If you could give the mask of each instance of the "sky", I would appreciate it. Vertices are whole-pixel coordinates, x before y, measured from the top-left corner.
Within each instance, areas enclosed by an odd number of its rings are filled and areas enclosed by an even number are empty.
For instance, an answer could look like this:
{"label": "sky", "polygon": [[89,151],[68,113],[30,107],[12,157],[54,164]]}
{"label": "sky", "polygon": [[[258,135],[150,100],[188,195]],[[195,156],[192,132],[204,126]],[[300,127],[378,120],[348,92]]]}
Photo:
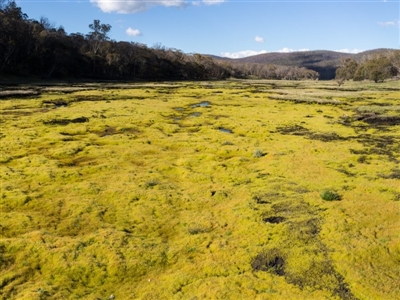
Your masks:
{"label": "sky", "polygon": [[178,49],[186,53],[198,53],[237,58],[269,52],[286,52],[316,50],[329,50],[354,53],[379,48],[400,49],[400,0],[307,0],[171,0],[59,0],[16,0],[17,4],[29,18],[38,20],[42,17],[46,17],[56,27],[62,26],[68,34],[75,33],[89,34],[89,24],[96,20],[112,26],[109,36],[112,40],[142,43],[150,47],[161,46]]}

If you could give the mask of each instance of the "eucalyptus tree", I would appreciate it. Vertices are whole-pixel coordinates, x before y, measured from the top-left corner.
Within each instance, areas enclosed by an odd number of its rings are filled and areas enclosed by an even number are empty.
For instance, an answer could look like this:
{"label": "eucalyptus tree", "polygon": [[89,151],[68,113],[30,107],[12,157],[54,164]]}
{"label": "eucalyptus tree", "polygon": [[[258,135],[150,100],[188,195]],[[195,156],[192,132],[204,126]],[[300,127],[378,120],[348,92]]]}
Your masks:
{"label": "eucalyptus tree", "polygon": [[89,27],[92,31],[86,36],[89,42],[92,54],[96,56],[101,46],[104,42],[109,40],[108,34],[112,27],[111,25],[107,24],[102,24],[101,25],[100,20],[94,20],[92,24],[89,24]]}

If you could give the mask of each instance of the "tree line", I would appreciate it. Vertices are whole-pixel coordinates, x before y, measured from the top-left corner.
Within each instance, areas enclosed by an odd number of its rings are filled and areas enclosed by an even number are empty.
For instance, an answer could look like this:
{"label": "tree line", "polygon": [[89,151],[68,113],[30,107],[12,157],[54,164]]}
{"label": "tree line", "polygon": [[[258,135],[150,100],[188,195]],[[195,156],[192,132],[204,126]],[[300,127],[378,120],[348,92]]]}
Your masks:
{"label": "tree line", "polygon": [[396,76],[400,73],[400,50],[395,50],[384,54],[372,54],[359,61],[348,58],[342,60],[341,65],[336,71],[336,80],[340,86],[345,80],[352,80],[356,81],[369,80],[373,81],[377,83]]}
{"label": "tree line", "polygon": [[196,54],[185,54],[181,50],[168,48],[161,45],[150,47],[140,43],[111,40],[108,36],[111,26],[96,20],[88,26],[91,31],[87,34],[77,33],[67,34],[62,26],[56,28],[47,18],[43,17],[38,20],[30,19],[14,1],[0,0],[0,75],[35,76],[46,78],[82,78],[105,79],[170,80],[192,80],[225,79],[229,77],[242,78],[295,79],[318,79],[318,73],[304,68],[254,64],[241,64],[215,60],[206,55]]}
{"label": "tree line", "polygon": [[[113,41],[108,36],[112,26],[108,24],[102,24],[98,19],[88,26],[90,30],[88,34],[76,33],[67,34],[62,25],[56,28],[47,18],[43,17],[38,20],[30,19],[13,0],[0,0],[0,75],[33,76],[39,76],[45,78],[73,78],[127,80],[196,80],[225,79],[231,77],[240,78],[284,79],[288,80],[319,79],[319,73],[303,67],[277,65],[257,63],[247,63],[225,60],[213,59],[209,56],[200,54],[185,54],[180,49],[167,48],[159,44],[152,47],[135,42]],[[388,69],[371,66],[375,64],[389,66],[386,62],[381,61],[368,63],[362,69],[358,70],[361,64],[356,61],[357,67],[352,63],[346,61],[338,70],[337,78],[353,79],[366,78],[379,81],[387,76]],[[377,71],[371,76],[371,69]],[[392,68],[389,73],[394,74]]]}

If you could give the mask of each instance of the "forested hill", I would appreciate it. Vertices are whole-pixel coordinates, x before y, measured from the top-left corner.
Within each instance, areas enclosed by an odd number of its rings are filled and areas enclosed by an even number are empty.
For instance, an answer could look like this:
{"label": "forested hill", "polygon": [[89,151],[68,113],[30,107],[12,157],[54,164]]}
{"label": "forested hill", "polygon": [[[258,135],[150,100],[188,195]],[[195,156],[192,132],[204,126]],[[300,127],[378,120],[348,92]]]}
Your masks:
{"label": "forested hill", "polygon": [[[56,28],[44,16],[39,20],[30,19],[13,0],[0,0],[0,79],[10,75],[17,76],[51,78],[134,80],[194,80],[225,79],[230,77],[297,80],[308,79],[335,79],[337,67],[345,67],[346,79],[352,79],[354,66],[347,59],[357,59],[356,66],[361,67],[366,60],[375,59],[377,55],[385,55],[386,60],[379,59],[368,67],[357,73],[356,79],[367,79],[386,78],[397,75],[400,71],[398,63],[399,50],[393,50],[369,52],[361,61],[358,56],[328,51],[317,51],[286,53],[270,53],[234,60],[200,54],[186,54],[179,50],[159,46],[149,47],[143,44],[111,40],[108,35],[112,27],[97,20],[87,24],[90,31],[86,34],[78,33],[67,34],[62,26]],[[385,75],[372,77],[371,72]]]}
{"label": "forested hill", "polygon": [[333,79],[335,76],[335,71],[340,64],[340,60],[345,57],[350,57],[351,55],[344,53],[329,51],[306,51],[302,52],[282,53],[268,53],[240,59],[239,62],[243,63],[247,62],[269,64],[273,63],[274,64],[288,66],[295,66],[304,67],[315,71],[320,74],[320,79]]}
{"label": "forested hill", "polygon": [[227,66],[215,62],[210,58],[199,54],[187,55],[176,49],[170,49],[160,46],[150,48],[143,44],[113,41],[107,36],[112,27],[107,24],[102,24],[98,19],[88,26],[90,30],[88,34],[74,33],[68,35],[62,27],[54,28],[46,17],[36,21],[29,18],[14,1],[0,1],[0,75],[33,76],[39,76],[45,78],[67,78],[114,79],[161,80],[182,80],[223,79],[231,76],[232,70]]}
{"label": "forested hill", "polygon": [[272,64],[282,66],[290,66],[303,67],[317,72],[320,74],[319,78],[323,80],[326,79],[331,79],[335,78],[337,68],[341,66],[344,60],[351,59],[360,62],[367,60],[373,56],[386,55],[397,50],[391,49],[374,49],[355,54],[323,50],[311,51],[303,51],[287,53],[272,52],[236,59],[230,59],[223,57],[212,56],[214,59],[219,60],[229,61],[240,64]]}

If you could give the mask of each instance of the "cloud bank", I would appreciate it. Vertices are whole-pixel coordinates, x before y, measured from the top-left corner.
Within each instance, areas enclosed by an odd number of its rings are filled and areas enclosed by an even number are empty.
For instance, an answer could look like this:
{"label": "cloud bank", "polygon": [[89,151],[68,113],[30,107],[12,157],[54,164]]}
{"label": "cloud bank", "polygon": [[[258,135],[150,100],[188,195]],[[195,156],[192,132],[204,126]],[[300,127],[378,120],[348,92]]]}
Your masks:
{"label": "cloud bank", "polygon": [[103,12],[110,13],[114,12],[122,14],[125,14],[141,12],[155,6],[174,7],[182,8],[187,6],[191,3],[194,5],[199,5],[202,3],[205,5],[213,5],[222,3],[227,1],[225,0],[209,0],[195,1],[193,2],[185,0],[156,0],[152,1],[138,0],[123,1],[107,0],[90,0],[90,2],[100,8]]}
{"label": "cloud bank", "polygon": [[[260,54],[269,53],[265,50],[258,51],[248,50],[244,50],[246,51],[230,52],[223,52],[220,54],[224,57],[233,58],[233,59],[246,57]],[[281,49],[276,51],[270,51],[273,52],[286,53],[304,51],[311,51],[308,49],[299,49],[297,50],[285,47]]]}
{"label": "cloud bank", "polygon": [[365,50],[355,49],[350,49],[344,48],[346,49],[334,50],[334,51],[338,52],[347,53],[356,54],[364,51]]}
{"label": "cloud bank", "polygon": [[299,52],[306,51],[310,51],[310,49],[297,49],[297,50],[285,47],[275,52],[284,53]]}
{"label": "cloud bank", "polygon": [[136,36],[134,37],[139,36],[143,34],[137,29],[133,29],[130,27],[126,30],[126,34],[129,36]]}

